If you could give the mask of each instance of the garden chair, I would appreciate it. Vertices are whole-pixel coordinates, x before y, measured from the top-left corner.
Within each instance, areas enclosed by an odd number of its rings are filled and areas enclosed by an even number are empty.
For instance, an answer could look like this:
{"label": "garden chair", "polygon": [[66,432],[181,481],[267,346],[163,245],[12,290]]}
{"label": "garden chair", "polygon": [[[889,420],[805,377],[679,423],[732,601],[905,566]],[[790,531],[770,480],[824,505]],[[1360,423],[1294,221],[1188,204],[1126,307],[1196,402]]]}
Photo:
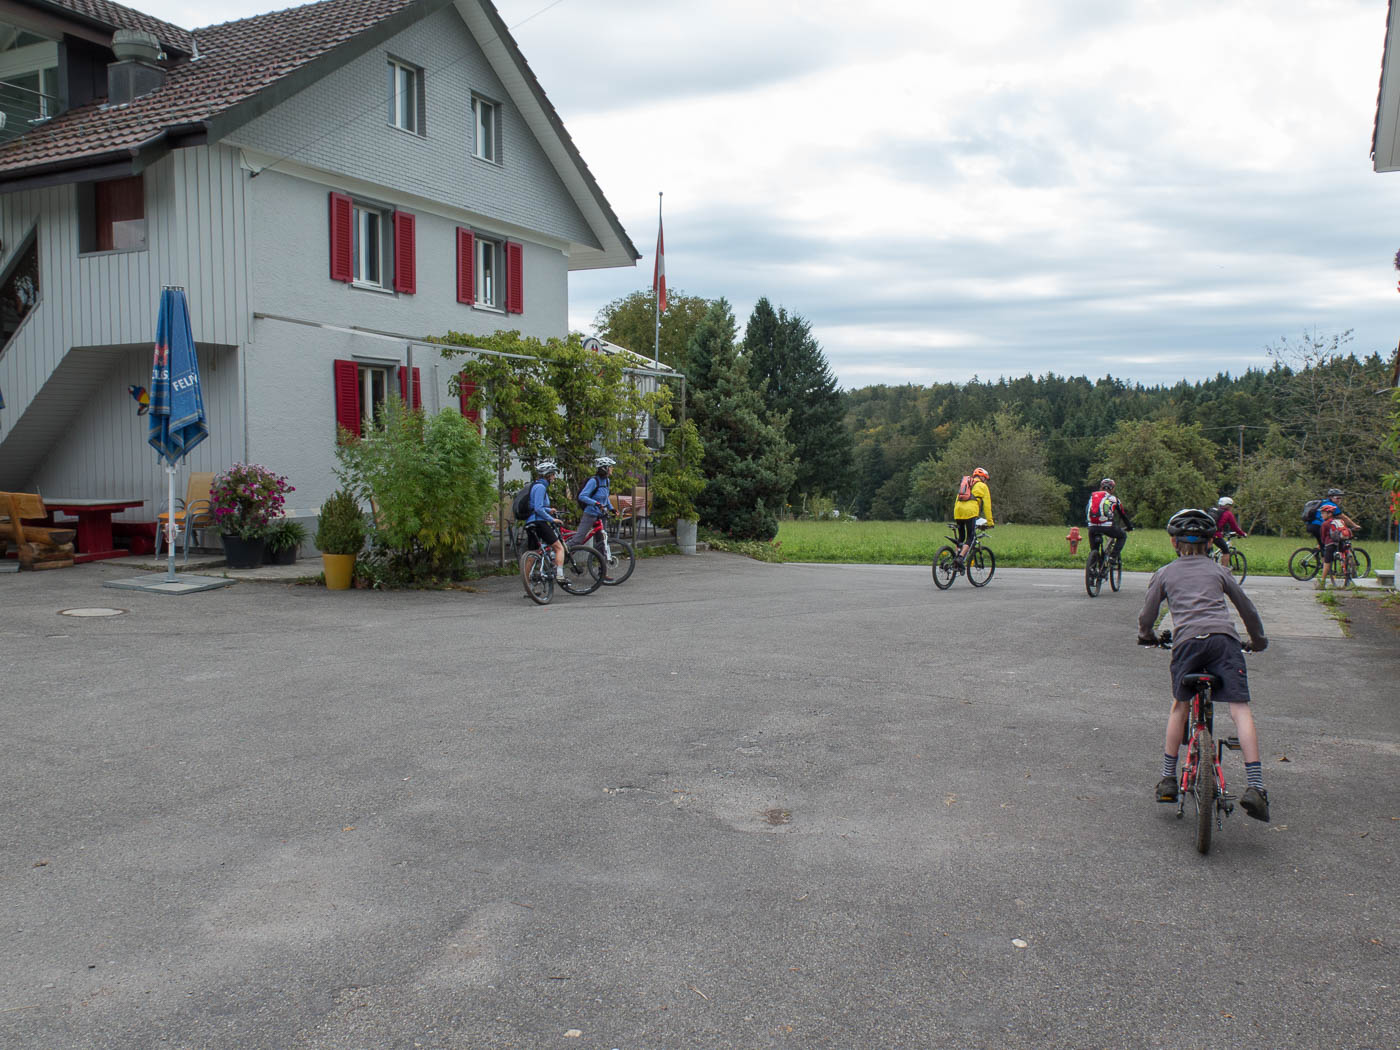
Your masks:
{"label": "garden chair", "polygon": [[[203,532],[216,524],[211,510],[210,497],[214,476],[214,472],[191,472],[187,482],[185,499],[176,498],[175,524],[183,533],[184,554],[182,563],[187,565],[192,533],[200,531],[200,548],[205,547]],[[161,512],[157,515],[157,553],[169,550],[165,529],[169,517],[169,509],[163,500]]]}

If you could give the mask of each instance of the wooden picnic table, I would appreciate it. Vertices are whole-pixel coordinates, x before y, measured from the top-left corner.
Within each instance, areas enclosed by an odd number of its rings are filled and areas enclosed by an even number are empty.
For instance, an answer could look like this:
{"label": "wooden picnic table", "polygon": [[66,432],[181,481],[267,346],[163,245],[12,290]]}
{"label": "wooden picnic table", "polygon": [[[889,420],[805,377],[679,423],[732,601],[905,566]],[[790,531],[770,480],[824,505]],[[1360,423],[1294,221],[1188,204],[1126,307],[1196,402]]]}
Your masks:
{"label": "wooden picnic table", "polygon": [[132,551],[115,547],[112,519],[114,513],[144,505],[145,499],[113,498],[45,498],[44,502],[52,521],[57,512],[77,517],[74,562],[81,563],[128,556]]}

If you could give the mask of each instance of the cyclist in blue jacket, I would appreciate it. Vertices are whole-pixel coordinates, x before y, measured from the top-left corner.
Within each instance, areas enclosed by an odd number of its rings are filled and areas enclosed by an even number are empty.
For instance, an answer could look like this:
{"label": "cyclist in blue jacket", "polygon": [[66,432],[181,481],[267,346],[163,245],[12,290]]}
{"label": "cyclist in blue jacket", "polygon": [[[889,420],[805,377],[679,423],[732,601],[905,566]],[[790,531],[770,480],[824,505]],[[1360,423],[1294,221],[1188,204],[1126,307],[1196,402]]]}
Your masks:
{"label": "cyclist in blue jacket", "polygon": [[[597,458],[595,474],[584,484],[577,497],[581,511],[581,517],[571,545],[581,546],[597,521],[606,516],[610,507],[610,476],[616,461],[605,455]],[[601,534],[593,539],[594,545],[603,555],[603,543]]]}
{"label": "cyclist in blue jacket", "polygon": [[526,521],[526,532],[536,538],[534,542],[547,545],[553,553],[556,568],[554,577],[561,581],[565,579],[563,567],[565,549],[554,526],[562,523],[549,504],[548,486],[557,475],[558,467],[552,460],[545,460],[538,465],[536,477],[530,486],[530,513]]}

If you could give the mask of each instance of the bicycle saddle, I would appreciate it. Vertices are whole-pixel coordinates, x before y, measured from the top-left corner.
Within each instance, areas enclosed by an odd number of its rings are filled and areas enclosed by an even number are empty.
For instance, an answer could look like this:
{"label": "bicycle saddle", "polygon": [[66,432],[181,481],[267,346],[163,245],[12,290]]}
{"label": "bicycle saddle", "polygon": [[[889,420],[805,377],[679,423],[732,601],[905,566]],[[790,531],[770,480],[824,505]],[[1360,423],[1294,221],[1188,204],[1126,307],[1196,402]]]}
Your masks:
{"label": "bicycle saddle", "polygon": [[1222,681],[1219,676],[1205,673],[1183,675],[1181,682],[1184,687],[1192,691],[1198,691],[1204,686],[1208,686],[1212,691],[1216,691],[1220,688]]}

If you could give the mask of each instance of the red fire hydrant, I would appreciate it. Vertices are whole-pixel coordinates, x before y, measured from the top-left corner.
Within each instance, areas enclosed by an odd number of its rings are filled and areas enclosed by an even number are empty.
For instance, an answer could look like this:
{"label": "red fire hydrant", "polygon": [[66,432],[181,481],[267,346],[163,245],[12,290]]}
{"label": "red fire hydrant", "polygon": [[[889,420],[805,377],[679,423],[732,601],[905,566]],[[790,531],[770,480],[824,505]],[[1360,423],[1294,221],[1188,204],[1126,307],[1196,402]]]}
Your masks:
{"label": "red fire hydrant", "polygon": [[1070,545],[1072,555],[1077,554],[1077,547],[1081,538],[1079,526],[1072,526],[1066,537]]}

